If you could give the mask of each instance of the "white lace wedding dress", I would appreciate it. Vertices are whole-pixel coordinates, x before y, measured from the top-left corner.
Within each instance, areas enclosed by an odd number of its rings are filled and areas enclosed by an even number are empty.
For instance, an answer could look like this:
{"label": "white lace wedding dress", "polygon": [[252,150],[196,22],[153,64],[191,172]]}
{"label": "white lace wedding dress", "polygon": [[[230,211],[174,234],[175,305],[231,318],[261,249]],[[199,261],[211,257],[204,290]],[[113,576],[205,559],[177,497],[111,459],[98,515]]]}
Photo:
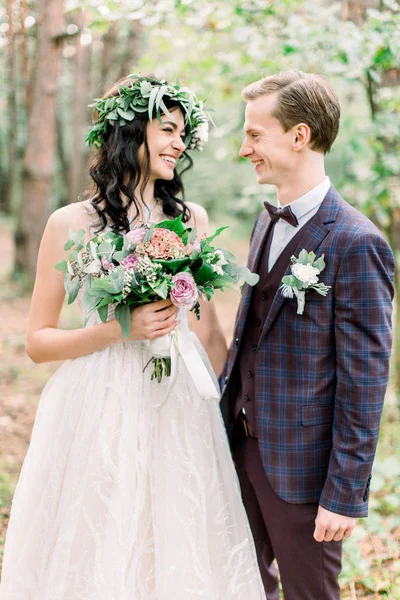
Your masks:
{"label": "white lace wedding dress", "polygon": [[[0,600],[264,600],[265,596],[258,569],[255,551],[217,401],[201,399],[183,361],[179,358],[177,382],[166,403],[159,409],[155,408],[166,394],[168,378],[161,383],[150,380],[151,369],[142,370],[151,357],[147,342],[125,342],[80,358],[65,361],[45,387],[39,404],[31,441],[14,497],[6,541]],[[211,373],[211,367],[203,349],[189,327],[183,310],[178,334],[191,337]]]}

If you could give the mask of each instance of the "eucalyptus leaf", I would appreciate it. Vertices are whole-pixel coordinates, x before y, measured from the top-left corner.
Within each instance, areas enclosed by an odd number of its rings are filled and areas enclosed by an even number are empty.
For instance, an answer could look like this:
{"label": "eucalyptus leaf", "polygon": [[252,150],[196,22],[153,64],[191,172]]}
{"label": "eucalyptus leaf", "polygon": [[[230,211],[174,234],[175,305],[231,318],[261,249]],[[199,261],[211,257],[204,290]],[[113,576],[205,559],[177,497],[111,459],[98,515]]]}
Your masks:
{"label": "eucalyptus leaf", "polygon": [[155,226],[154,224],[152,225],[151,225],[145,236],[143,240],[143,244],[145,244],[151,240]]}
{"label": "eucalyptus leaf", "polygon": [[99,298],[92,290],[91,286],[92,280],[92,276],[89,275],[86,279],[83,292],[82,303],[83,309],[85,312],[92,311],[92,309],[96,308],[99,302]]}
{"label": "eucalyptus leaf", "polygon": [[118,108],[117,111],[118,113],[122,118],[123,119],[127,121],[132,121],[135,117],[135,112],[132,110],[124,110],[120,108]]}
{"label": "eucalyptus leaf", "polygon": [[300,289],[302,288],[302,282],[292,275],[287,275],[282,278],[282,283],[291,287],[294,287]]}
{"label": "eucalyptus leaf", "polygon": [[163,100],[161,98],[159,106],[163,113],[167,116],[171,118],[171,114],[168,109]]}
{"label": "eucalyptus leaf", "polygon": [[102,322],[106,322],[108,315],[108,305],[104,305],[100,306],[100,304],[97,309],[97,311]]}
{"label": "eucalyptus leaf", "polygon": [[197,235],[197,231],[196,227],[195,227],[191,229],[191,230],[188,234],[188,243],[192,244],[196,241]]}
{"label": "eucalyptus leaf", "polygon": [[99,257],[104,257],[108,260],[110,259],[115,248],[113,244],[109,242],[102,242],[97,248],[97,253]]}
{"label": "eucalyptus leaf", "polygon": [[127,255],[131,253],[129,249],[125,249],[127,250],[123,250],[114,252],[113,257],[118,263],[121,263],[124,258],[126,258]]}
{"label": "eucalyptus leaf", "polygon": [[161,85],[158,90],[158,91],[155,102],[156,109],[159,110],[163,95],[164,95],[167,89],[167,86],[165,85]]}
{"label": "eucalyptus leaf", "polygon": [[64,285],[67,296],[67,303],[72,304],[75,300],[78,294],[79,290],[81,286],[80,281],[78,277],[73,277],[68,273],[65,277],[64,281]]}
{"label": "eucalyptus leaf", "polygon": [[120,324],[123,336],[126,340],[129,336],[130,330],[130,307],[126,304],[118,304],[115,309],[115,317]]}
{"label": "eucalyptus leaf", "polygon": [[224,271],[232,277],[238,277],[238,275],[240,271],[240,267],[235,263],[229,263],[228,265],[224,265]]}
{"label": "eucalyptus leaf", "polygon": [[312,250],[308,255],[308,260],[311,265],[313,265],[314,262],[316,257],[315,253]]}
{"label": "eucalyptus leaf", "polygon": [[317,259],[313,264],[313,267],[317,269],[321,272],[325,267],[324,255],[323,255]]}
{"label": "eucalyptus leaf", "polygon": [[64,250],[67,251],[71,249],[75,244],[75,240],[71,239],[70,239],[65,243],[64,248]]}
{"label": "eucalyptus leaf", "polygon": [[219,278],[212,280],[212,284],[215,289],[219,289],[223,290],[223,289],[227,288],[231,289],[236,292],[238,291],[234,285],[225,279],[223,278]]}
{"label": "eucalyptus leaf", "polygon": [[59,271],[66,273],[68,273],[68,269],[67,262],[66,260],[62,260],[57,263],[56,264],[54,268]]}
{"label": "eucalyptus leaf", "polygon": [[303,265],[305,265],[309,264],[309,256],[307,250],[303,249],[300,253],[298,258],[298,262]]}
{"label": "eucalyptus leaf", "polygon": [[221,250],[224,256],[224,258],[228,261],[236,261],[236,257],[233,253],[228,250],[224,248],[219,249]]}
{"label": "eucalyptus leaf", "polygon": [[79,229],[75,236],[75,240],[77,245],[81,247],[76,249],[78,250],[78,251],[84,247],[84,245],[85,237],[86,233],[84,229]]}
{"label": "eucalyptus leaf", "polygon": [[154,288],[153,289],[155,293],[163,299],[166,299],[168,295],[168,285],[167,280],[163,280],[161,284]]}
{"label": "eucalyptus leaf", "polygon": [[83,323],[83,325],[85,328],[89,320],[92,315],[97,309],[97,305],[96,305],[86,312],[85,315]]}
{"label": "eucalyptus leaf", "polygon": [[84,267],[84,273],[89,274],[98,274],[101,268],[101,263],[99,259],[95,259],[89,264]]}
{"label": "eucalyptus leaf", "polygon": [[104,290],[112,294],[116,294],[123,291],[124,285],[124,271],[123,267],[116,267],[113,271],[109,272],[107,276],[103,278],[97,278],[93,279],[92,285],[92,289],[97,290]]}
{"label": "eucalyptus leaf", "polygon": [[153,110],[158,92],[158,87],[154,87],[151,91],[149,96],[148,111],[148,116],[150,121],[152,121],[153,117]]}
{"label": "eucalyptus leaf", "polygon": [[95,243],[91,240],[89,243],[89,245],[90,251],[92,256],[94,260],[98,259],[97,251],[97,247]]}
{"label": "eucalyptus leaf", "polygon": [[253,273],[245,266],[241,266],[243,267],[239,267],[238,274],[239,279],[245,283],[246,283],[251,286],[252,286],[256,285],[259,281],[260,277],[257,273]]}
{"label": "eucalyptus leaf", "polygon": [[152,89],[150,82],[143,80],[140,84],[141,95],[144,97],[148,96],[150,93]]}

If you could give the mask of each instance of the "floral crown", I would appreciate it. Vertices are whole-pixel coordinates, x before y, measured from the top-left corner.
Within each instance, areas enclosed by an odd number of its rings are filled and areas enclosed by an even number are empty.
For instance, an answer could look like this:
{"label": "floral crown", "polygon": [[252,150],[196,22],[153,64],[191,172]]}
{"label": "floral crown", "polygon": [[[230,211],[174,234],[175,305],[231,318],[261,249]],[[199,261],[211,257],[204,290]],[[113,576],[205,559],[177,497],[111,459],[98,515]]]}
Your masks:
{"label": "floral crown", "polygon": [[97,120],[86,139],[89,146],[93,145],[99,148],[103,143],[105,134],[118,122],[121,127],[134,120],[137,114],[147,113],[150,121],[156,116],[162,124],[161,114],[170,115],[165,103],[166,99],[174,101],[182,107],[185,118],[185,123],[188,127],[189,133],[184,141],[188,150],[203,150],[203,145],[208,139],[208,125],[209,117],[203,108],[203,102],[199,101],[193,91],[187,87],[181,87],[178,81],[175,85],[170,85],[165,81],[139,75],[132,74],[127,77],[132,81],[120,86],[118,95],[95,99],[94,103],[89,106],[94,108],[97,115]]}

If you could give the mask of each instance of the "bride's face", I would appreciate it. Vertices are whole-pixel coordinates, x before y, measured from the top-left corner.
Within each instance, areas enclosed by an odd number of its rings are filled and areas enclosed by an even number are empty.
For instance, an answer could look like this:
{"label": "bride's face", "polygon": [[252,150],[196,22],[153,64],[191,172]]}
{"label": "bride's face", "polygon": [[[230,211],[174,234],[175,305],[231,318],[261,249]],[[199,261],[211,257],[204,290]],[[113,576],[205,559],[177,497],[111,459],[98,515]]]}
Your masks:
{"label": "bride's face", "polygon": [[[162,124],[156,118],[147,124],[147,128],[146,133],[148,146],[150,154],[150,180],[162,179],[165,180],[173,180],[175,165],[185,149],[185,145],[184,141],[185,137],[184,118],[180,109],[176,108],[170,112],[170,116],[164,115],[161,116]],[[143,166],[146,159],[144,151],[144,144],[139,149],[139,160]]]}

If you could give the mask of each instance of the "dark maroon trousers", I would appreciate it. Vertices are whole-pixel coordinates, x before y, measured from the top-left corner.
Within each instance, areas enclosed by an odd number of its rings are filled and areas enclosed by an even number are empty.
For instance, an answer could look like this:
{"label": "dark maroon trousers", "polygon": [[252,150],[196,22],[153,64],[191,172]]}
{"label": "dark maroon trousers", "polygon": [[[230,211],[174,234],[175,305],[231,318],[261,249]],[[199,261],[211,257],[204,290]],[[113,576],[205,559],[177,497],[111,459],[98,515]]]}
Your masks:
{"label": "dark maroon trousers", "polygon": [[341,568],[342,542],[316,542],[313,537],[318,506],[316,503],[296,504],[287,503],[277,496],[271,487],[265,474],[260,455],[257,440],[242,434],[242,423],[238,420],[235,427],[235,446],[233,455],[242,491],[243,500],[248,516],[254,539],[262,578],[268,600],[279,600],[279,592],[277,571],[273,561],[277,560],[285,600],[340,600],[338,578]]}

